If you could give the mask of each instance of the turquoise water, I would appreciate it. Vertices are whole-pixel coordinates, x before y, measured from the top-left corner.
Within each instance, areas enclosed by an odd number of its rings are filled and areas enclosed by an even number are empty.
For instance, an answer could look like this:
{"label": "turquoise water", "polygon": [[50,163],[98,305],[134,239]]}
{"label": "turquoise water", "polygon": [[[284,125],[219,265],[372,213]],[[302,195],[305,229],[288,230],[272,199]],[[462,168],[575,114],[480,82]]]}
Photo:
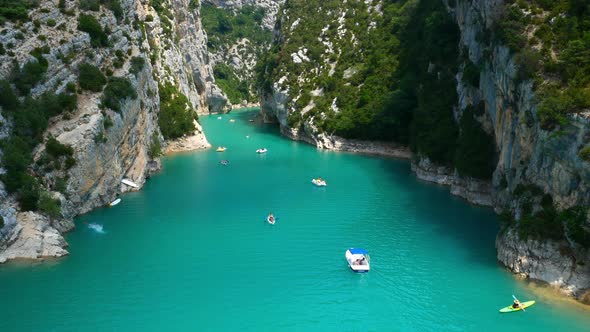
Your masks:
{"label": "turquoise water", "polygon": [[[204,152],[182,154],[165,158],[163,171],[149,180],[141,192],[122,195],[122,202],[114,208],[99,209],[77,219],[77,230],[67,235],[71,256],[41,263],[13,263],[0,266],[0,331],[416,331],[524,331],[589,330],[590,320],[588,312],[534,293],[496,263],[494,241],[498,228],[495,216],[490,210],[474,207],[448,194],[448,189],[419,182],[411,175],[408,162],[342,153],[326,152],[280,137],[273,127],[249,123],[254,112],[242,112],[222,116],[201,118],[211,144],[226,146],[226,153]],[[347,267],[343,252],[351,246],[364,247],[371,253],[372,269],[368,274],[353,274]],[[525,300],[533,298],[541,301],[525,312],[499,315],[498,309],[511,303],[511,293]],[[320,175],[328,181],[326,189],[313,186],[309,180]],[[270,210],[279,218],[275,226],[267,224],[263,219]],[[86,223],[103,225],[104,234],[89,228]],[[270,152],[258,156],[254,150],[265,146]],[[229,159],[229,166],[219,165],[220,159]]]}

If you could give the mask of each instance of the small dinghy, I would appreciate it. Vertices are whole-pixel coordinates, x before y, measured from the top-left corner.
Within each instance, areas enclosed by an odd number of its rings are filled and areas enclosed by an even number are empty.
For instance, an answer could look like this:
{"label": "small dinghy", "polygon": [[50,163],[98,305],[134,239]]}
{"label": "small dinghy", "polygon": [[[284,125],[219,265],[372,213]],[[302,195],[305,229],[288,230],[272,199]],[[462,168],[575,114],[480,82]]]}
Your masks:
{"label": "small dinghy", "polygon": [[109,204],[110,207],[112,207],[120,203],[122,201],[120,200],[122,199],[118,198],[116,199]]}
{"label": "small dinghy", "polygon": [[134,188],[140,188],[138,187],[140,186],[135,183],[127,179],[123,179],[120,181],[124,184]]}
{"label": "small dinghy", "polygon": [[258,149],[257,148],[256,153],[262,154],[267,152],[267,149],[265,148],[261,148],[263,149]]}
{"label": "small dinghy", "polygon": [[274,225],[276,221],[276,219],[271,213],[268,217],[267,215],[267,219],[266,219],[269,224]]}
{"label": "small dinghy", "polygon": [[220,164],[226,166],[229,164],[229,161],[227,160],[222,160],[221,159]]}
{"label": "small dinghy", "polygon": [[314,185],[319,186],[327,186],[327,185],[326,181],[320,178],[316,178],[318,179],[312,179],[312,181],[311,181]]}
{"label": "small dinghy", "polygon": [[365,249],[357,248],[351,248],[346,251],[345,256],[350,268],[355,272],[368,272],[370,269],[370,258],[367,251]]}
{"label": "small dinghy", "polygon": [[216,152],[222,152],[226,151],[226,147],[218,147],[216,150]]}

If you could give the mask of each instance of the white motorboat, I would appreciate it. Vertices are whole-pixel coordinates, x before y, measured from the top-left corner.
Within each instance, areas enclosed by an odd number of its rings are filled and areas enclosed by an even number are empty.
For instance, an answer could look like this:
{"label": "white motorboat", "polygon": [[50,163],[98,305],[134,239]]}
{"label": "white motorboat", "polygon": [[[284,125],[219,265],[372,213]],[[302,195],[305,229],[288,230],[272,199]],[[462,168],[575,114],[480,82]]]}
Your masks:
{"label": "white motorboat", "polygon": [[123,179],[120,181],[124,184],[134,188],[139,188],[139,185],[135,183],[130,180],[126,179]]}
{"label": "white motorboat", "polygon": [[317,178],[319,179],[312,179],[312,181],[311,181],[314,185],[319,186],[327,186],[327,185],[326,181],[321,179],[322,178]]}
{"label": "white motorboat", "polygon": [[370,269],[370,258],[367,251],[365,249],[357,248],[351,248],[346,251],[345,256],[350,268],[355,272],[368,272]]}
{"label": "white motorboat", "polygon": [[109,204],[110,207],[114,206],[120,203],[121,202],[121,198],[118,198],[116,199]]}
{"label": "white motorboat", "polygon": [[267,152],[267,149],[265,148],[261,148],[263,149],[258,149],[257,148],[256,153],[262,154]]}

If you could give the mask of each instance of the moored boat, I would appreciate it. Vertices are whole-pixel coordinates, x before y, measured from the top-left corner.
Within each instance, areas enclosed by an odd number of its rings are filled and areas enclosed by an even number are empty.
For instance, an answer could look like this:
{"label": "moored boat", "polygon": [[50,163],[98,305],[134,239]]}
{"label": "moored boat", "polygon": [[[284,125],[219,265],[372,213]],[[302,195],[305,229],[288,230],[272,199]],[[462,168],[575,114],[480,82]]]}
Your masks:
{"label": "moored boat", "polygon": [[327,186],[327,185],[326,181],[320,178],[316,178],[318,179],[312,179],[312,181],[311,181],[314,185],[319,186]]}
{"label": "moored boat", "polygon": [[135,183],[130,180],[126,179],[123,179],[120,181],[124,184],[134,188],[139,188],[139,185]]}
{"label": "moored boat", "polygon": [[118,198],[116,199],[110,203],[109,204],[110,207],[114,206],[120,203],[122,201],[120,200],[122,199]]}
{"label": "moored boat", "polygon": [[370,258],[368,253],[365,249],[357,248],[351,248],[346,251],[345,256],[350,268],[355,272],[368,272],[370,269]]}

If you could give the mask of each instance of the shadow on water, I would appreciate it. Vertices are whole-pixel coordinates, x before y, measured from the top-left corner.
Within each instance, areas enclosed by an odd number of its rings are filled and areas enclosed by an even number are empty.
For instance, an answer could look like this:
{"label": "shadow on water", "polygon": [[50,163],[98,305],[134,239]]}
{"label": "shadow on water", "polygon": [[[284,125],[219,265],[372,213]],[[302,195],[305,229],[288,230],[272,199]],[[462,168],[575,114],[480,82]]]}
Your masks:
{"label": "shadow on water", "polygon": [[409,162],[404,160],[381,159],[381,167],[389,176],[388,183],[401,186],[405,192],[414,212],[416,221],[434,229],[439,235],[452,240],[462,247],[472,261],[486,265],[492,264],[497,266],[495,244],[495,237],[499,230],[498,219],[492,209],[474,205],[459,197],[451,195],[450,187],[427,182],[417,179],[411,171]]}

